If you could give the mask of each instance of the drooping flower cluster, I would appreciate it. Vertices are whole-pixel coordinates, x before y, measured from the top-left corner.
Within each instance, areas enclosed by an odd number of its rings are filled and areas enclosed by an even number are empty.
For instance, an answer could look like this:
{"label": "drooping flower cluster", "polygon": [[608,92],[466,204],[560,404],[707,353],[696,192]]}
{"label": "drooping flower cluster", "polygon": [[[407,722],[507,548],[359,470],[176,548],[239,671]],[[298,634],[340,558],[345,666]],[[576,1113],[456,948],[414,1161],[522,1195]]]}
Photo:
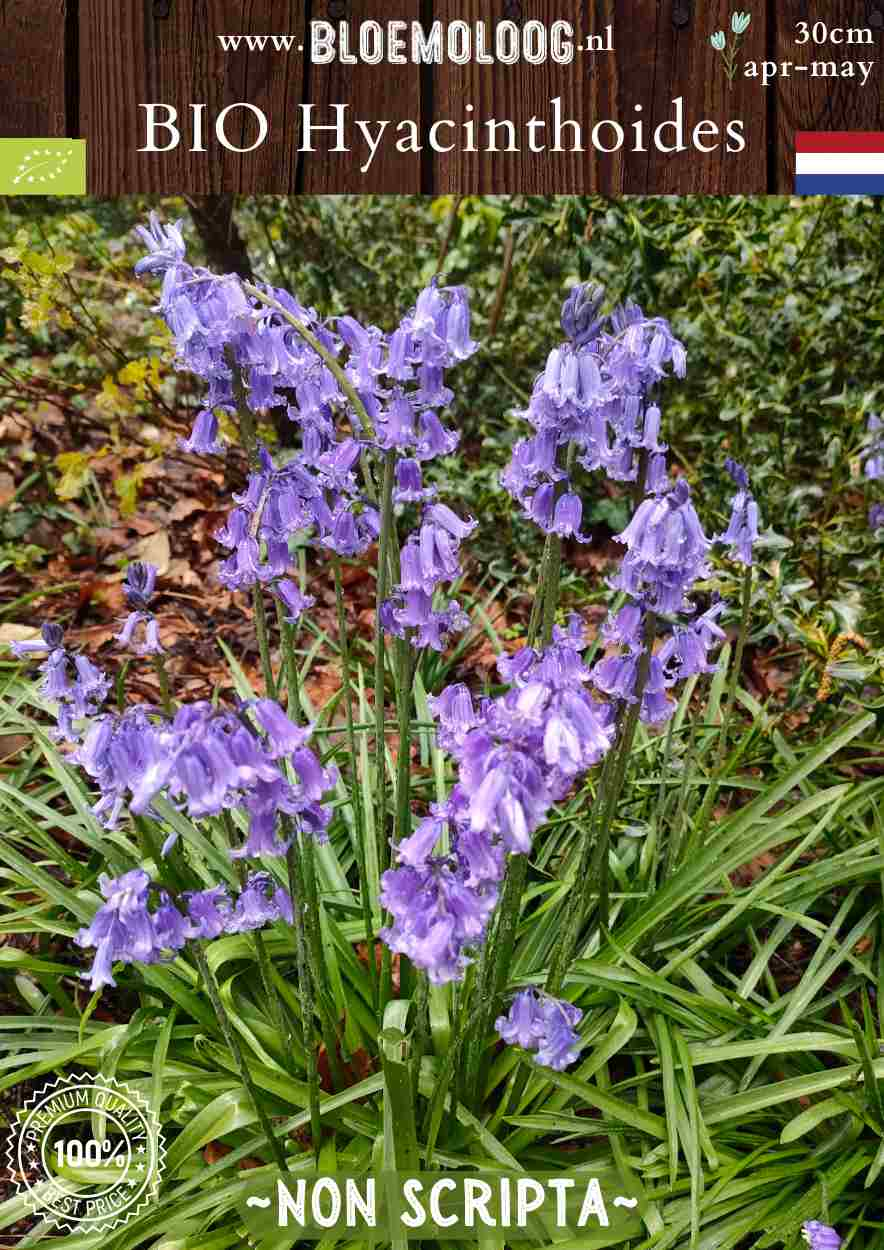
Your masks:
{"label": "drooping flower cluster", "polygon": [[804,1223],[802,1227],[802,1233],[804,1238],[811,1250],[840,1250],[842,1239],[835,1229],[816,1220],[811,1220]]}
{"label": "drooping flower cluster", "polygon": [[[868,421],[867,428],[869,442],[862,456],[864,476],[870,481],[884,480],[884,420],[873,414]],[[868,517],[869,528],[874,531],[884,527],[884,504],[876,502],[870,505]]]}
{"label": "drooping flower cluster", "polygon": [[[293,591],[283,580],[290,566],[289,540],[296,531],[310,531],[319,546],[347,557],[363,553],[378,536],[379,515],[354,471],[366,445],[408,457],[397,474],[399,499],[424,500],[419,462],[452,453],[460,436],[443,426],[438,413],[453,399],[445,383],[445,370],[468,358],[478,347],[470,337],[470,312],[464,288],[440,288],[435,280],[421,292],[414,307],[389,336],[348,316],[338,317],[333,328],[283,290],[259,287],[267,304],[232,275],[220,277],[188,264],[180,224],[164,227],[153,214],[149,229],[138,230],[150,252],[136,266],[136,272],[164,275],[159,308],[175,338],[179,365],[208,382],[208,395],[185,450],[211,455],[221,449],[214,410],[236,411],[233,370],[245,378],[245,401],[254,412],[281,407],[301,431],[300,449],[278,466],[265,450],[217,539],[232,552],[221,568],[221,581],[233,590],[270,582],[283,599]],[[463,628],[463,618],[452,605],[436,614],[403,583],[388,610],[389,628],[419,630],[420,645],[435,645],[452,628]],[[437,585],[424,572],[420,590]],[[342,417],[348,429],[337,429]]]}
{"label": "drooping flower cluster", "polygon": [[[398,867],[387,871],[382,878],[381,902],[393,916],[393,924],[380,934],[391,949],[407,955],[437,985],[462,978],[466,962],[463,948],[480,944],[498,897],[498,887],[502,874],[502,851],[471,830],[465,817],[463,793],[456,786],[447,802],[437,806],[397,848]],[[451,852],[433,854],[447,823],[451,833]]]}
{"label": "drooping flower cluster", "polygon": [[[696,581],[707,573],[710,542],[704,533],[683,477],[671,483],[665,460],[666,445],[660,442],[661,410],[651,399],[652,390],[666,375],[685,376],[686,353],[664,318],[648,318],[631,302],[602,317],[603,289],[590,285],[573,287],[563,307],[561,324],[567,340],[551,352],[544,370],[537,378],[525,417],[535,427],[535,435],[518,443],[501,480],[526,513],[545,533],[581,540],[582,504],[567,466],[574,460],[588,470],[602,469],[615,482],[642,481],[646,496],[617,540],[626,548],[620,568],[610,582],[612,588],[626,592],[634,602],[618,621],[609,622],[605,641],[619,649],[599,660],[592,671],[592,685],[620,705],[636,701],[642,653],[648,647],[646,613],[667,616],[693,613],[689,594]],[[654,653],[645,667],[640,714],[645,723],[660,724],[675,711],[666,689],[691,672],[709,671],[705,652],[724,635],[713,622],[718,609],[700,629],[676,623],[660,654]]]}
{"label": "drooping flower cluster", "polygon": [[499,1016],[495,1022],[495,1027],[502,1041],[534,1052],[534,1062],[561,1071],[577,1060],[580,1052],[580,1040],[576,1030],[584,1013],[572,1004],[529,988],[516,994],[506,1015]]}
{"label": "drooping flower cluster", "polygon": [[105,700],[110,689],[110,680],[84,655],[73,656],[63,647],[63,629],[56,624],[45,623],[42,627],[40,640],[10,643],[11,649],[16,658],[25,659],[38,655],[46,656],[38,670],[44,675],[38,691],[47,699],[57,703],[57,737],[70,742],[78,742],[79,736],[75,722],[95,715]]}
{"label": "drooping flower cluster", "polygon": [[[288,540],[300,531],[312,530],[318,545],[345,557],[363,553],[379,534],[379,516],[375,507],[365,504],[353,468],[360,456],[360,446],[353,438],[329,443],[325,451],[315,428],[304,429],[302,452],[278,468],[265,448],[259,448],[260,469],[250,474],[246,490],[233,498],[237,504],[214,537],[232,553],[220,566],[219,576],[222,584],[233,590],[248,588],[259,582],[276,582],[276,588],[282,587],[292,563]],[[278,592],[283,597],[292,592],[289,588]]]}
{"label": "drooping flower cluster", "polygon": [[[253,412],[282,406],[291,420],[316,426],[328,435],[331,412],[347,407],[347,397],[317,346],[341,364],[376,428],[380,445],[414,449],[417,458],[453,450],[458,436],[443,431],[432,411],[446,406],[453,397],[444,382],[444,369],[470,356],[477,346],[471,339],[469,307],[463,288],[441,289],[434,282],[421,293],[414,308],[390,336],[349,316],[337,318],[335,332],[322,322],[315,310],[302,305],[286,291],[268,286],[257,287],[277,308],[248,293],[236,275],[217,275],[189,264],[180,222],[166,226],[152,213],[149,228],[136,228],[149,253],[134,266],[137,274],[163,275],[159,308],[175,339],[178,366],[204,378],[209,388],[189,449],[209,455],[217,450],[217,426],[211,410],[235,411],[231,360],[243,371],[247,386],[246,399]],[[311,344],[278,309],[282,308],[312,336]],[[361,416],[351,405],[348,416],[358,426]],[[368,436],[366,429],[354,429],[356,436]],[[406,400],[405,384],[414,388]]]}
{"label": "drooping flower cluster", "polygon": [[876,415],[871,415],[867,422],[868,444],[862,455],[864,475],[870,480],[879,480],[884,479],[884,421]]}
{"label": "drooping flower cluster", "polygon": [[424,509],[419,528],[409,536],[401,551],[399,584],[395,587],[392,597],[382,605],[381,620],[386,631],[409,640],[416,649],[427,647],[442,651],[450,633],[467,629],[470,620],[454,599],[434,607],[434,595],[441,586],[455,581],[460,575],[458,555],[461,542],[477,527],[474,519],[463,521],[445,504],[433,503]]}
{"label": "drooping flower cluster", "polygon": [[689,484],[680,477],[671,488],[658,495],[650,495],[639,505],[628,526],[614,539],[625,546],[626,552],[618,572],[611,580],[611,587],[624,591],[649,609],[661,614],[681,613],[689,609],[687,595],[696,580],[708,571],[707,555],[712,543],[705,535],[691,500]]}
{"label": "drooping flower cluster", "polygon": [[166,892],[154,889],[147,873],[137,868],[115,879],[102,874],[98,881],[105,902],[96,913],[90,925],[77,932],[75,941],[82,948],[95,948],[95,956],[88,976],[92,990],[115,985],[112,969],[114,962],[151,964],[172,958],[188,941],[258,929],[279,919],[292,923],[293,914],[291,897],[264,872],[249,876],[237,898],[232,898],[223,886],[184,895],[184,910],[179,909]]}
{"label": "drooping flower cluster", "polygon": [[[585,643],[579,620],[574,617],[567,631],[556,628],[552,644],[540,653],[529,647],[499,661],[499,672],[511,688],[502,697],[484,700],[476,707],[466,685],[453,685],[428,702],[438,723],[438,742],[458,763],[458,782],[445,805],[437,806],[396,849],[397,867],[384,874],[382,900],[395,921],[383,936],[392,949],[405,953],[435,981],[443,982],[461,978],[468,959],[467,948],[482,944],[509,854],[528,853],[533,832],[545,819],[551,804],[565,795],[577,777],[602,758],[614,735],[608,706],[595,701],[585,688],[590,674],[580,656]],[[444,854],[433,854],[447,821],[451,848]]]}
{"label": "drooping flower cluster", "polygon": [[[134,562],[128,567],[123,587],[125,598],[131,610],[116,640],[122,645],[130,648],[139,656],[162,654],[163,650],[159,638],[158,620],[150,610],[150,603],[154,593],[158,569],[150,563]],[[142,641],[136,641],[139,634],[143,634]]]}
{"label": "drooping flower cluster", "polygon": [[170,720],[139,704],[119,714],[112,713],[95,720],[74,758],[97,784],[102,796],[94,812],[107,826],[114,826],[126,804],[134,814],[150,812],[153,799],[162,792],[196,819],[242,807],[249,819],[248,839],[236,856],[283,855],[292,835],[280,834],[280,817],[287,817],[291,825],[321,839],[330,819],[330,811],[320,801],[336,780],[333,770],[325,769],[307,744],[309,730],[297,727],[273,700],[260,699],[241,707],[239,716],[200,701],[180,708]]}
{"label": "drooping flower cluster", "polygon": [[[612,747],[622,709],[637,700],[641,675],[640,717],[647,723],[660,724],[675,711],[667,691],[690,675],[714,670],[708,654],[725,636],[717,621],[725,606],[718,602],[695,620],[689,595],[697,579],[707,574],[710,540],[705,536],[684,478],[670,484],[659,434],[660,408],[645,401],[647,392],[668,370],[684,375],[685,352],[662,319],[648,319],[632,304],[603,319],[599,315],[604,294],[597,288],[579,287],[570,293],[561,316],[568,341],[553,352],[537,381],[527,415],[538,433],[518,444],[504,478],[507,487],[545,532],[579,538],[580,502],[559,456],[564,446],[575,444],[585,468],[603,468],[619,481],[637,478],[640,464],[648,495],[618,539],[627,550],[612,585],[633,599],[609,620],[603,634],[611,650],[589,670],[580,655],[586,644],[578,617],[564,630],[555,628],[552,644],[540,652],[527,647],[497,664],[508,693],[475,705],[465,685],[451,686],[429,704],[438,724],[437,741],[456,761],[459,777],[447,803],[435,808],[395,850],[396,866],[384,875],[382,900],[394,919],[384,939],[440,982],[461,977],[471,948],[482,942],[509,854],[526,854],[551,807]],[[423,528],[402,558],[404,579],[454,569],[453,541],[461,535],[453,525],[441,550],[435,535]],[[652,651],[648,628],[649,614],[676,618]],[[448,849],[435,851],[447,826]],[[424,516],[439,518],[436,504]]]}
{"label": "drooping flower cluster", "polygon": [[752,495],[747,472],[744,467],[729,457],[725,462],[725,468],[739,489],[732,501],[730,522],[726,531],[714,539],[716,543],[730,546],[730,559],[749,567],[753,562],[753,547],[758,538],[758,527],[759,517],[757,503]]}
{"label": "drooping flower cluster", "polygon": [[536,380],[528,408],[522,415],[537,431],[532,437],[518,441],[501,481],[529,518],[545,532],[581,539],[582,502],[563,463],[565,449],[571,444],[577,462],[590,471],[601,468],[615,481],[635,481],[639,470],[638,451],[647,452],[647,481],[651,489],[660,489],[665,479],[664,446],[659,443],[660,409],[646,397],[669,370],[682,378],[686,365],[686,353],[663,318],[646,318],[639,306],[629,302],[606,317],[599,316],[605,293],[600,287],[586,285],[573,288],[562,310],[562,327],[567,340],[551,351],[544,370]]}

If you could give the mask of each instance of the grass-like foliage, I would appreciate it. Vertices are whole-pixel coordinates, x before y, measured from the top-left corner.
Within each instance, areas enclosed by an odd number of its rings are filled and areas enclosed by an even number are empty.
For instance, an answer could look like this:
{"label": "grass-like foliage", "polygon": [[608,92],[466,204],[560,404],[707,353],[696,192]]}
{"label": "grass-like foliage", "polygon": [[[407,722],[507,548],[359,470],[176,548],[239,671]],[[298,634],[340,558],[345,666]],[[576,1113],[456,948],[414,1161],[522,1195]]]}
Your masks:
{"label": "grass-like foliage", "polygon": [[[757,566],[777,520],[752,493],[751,439],[743,465],[727,462],[735,486],[728,529],[713,539],[678,467],[666,463],[666,406],[692,362],[665,320],[589,285],[573,287],[547,340],[551,353],[513,426],[502,493],[542,535],[543,553],[526,580],[535,607],[520,638],[499,635],[493,609],[502,585],[465,578],[458,558],[477,523],[446,504],[445,481],[457,482],[456,438],[446,421],[461,362],[476,355],[466,290],[430,281],[390,335],[347,316],[326,320],[288,291],[190,266],[181,233],[154,221],[140,269],[159,294],[180,369],[198,377],[205,398],[185,450],[205,457],[236,438],[249,458],[249,479],[219,531],[222,580],[251,614],[261,679],[222,642],[229,683],[211,703],[190,704],[167,672],[153,569],[129,566],[121,668],[113,679],[67,648],[56,624],[16,650],[41,661],[42,680],[4,664],[0,732],[21,744],[0,782],[0,961],[18,1012],[1,1016],[0,1092],[31,1088],[55,1072],[94,1071],[137,1087],[160,1117],[168,1156],[156,1202],[111,1234],[64,1236],[68,1250],[219,1250],[244,1244],[241,1198],[261,1167],[358,1173],[378,1169],[567,1171],[613,1165],[646,1189],[645,1232],[629,1249],[799,1247],[808,1221],[834,1226],[854,1250],[884,1245],[884,818],[879,655],[869,643],[855,679],[793,734],[786,719],[745,687],[746,642],[762,636],[776,582]],[[627,513],[604,626],[590,638],[567,580],[568,557],[583,541],[582,497],[602,477]],[[371,564],[376,591],[371,641],[351,634],[346,608],[349,563]],[[0,1204],[0,1225],[29,1247],[53,1235],[17,1195]],[[461,669],[467,629],[483,630],[499,661],[483,689]],[[271,456],[258,438],[265,416],[281,408],[296,436]],[[335,586],[337,629],[319,627],[310,614],[319,577]],[[317,656],[338,669],[341,686],[319,706],[309,694]],[[131,700],[126,679],[141,666],[156,673],[157,706]],[[860,461],[870,490],[877,484],[878,427],[871,423]],[[322,1248],[357,1243],[332,1231]],[[489,1231],[480,1244],[503,1249],[506,1239]],[[431,493],[422,470],[436,459]]]}

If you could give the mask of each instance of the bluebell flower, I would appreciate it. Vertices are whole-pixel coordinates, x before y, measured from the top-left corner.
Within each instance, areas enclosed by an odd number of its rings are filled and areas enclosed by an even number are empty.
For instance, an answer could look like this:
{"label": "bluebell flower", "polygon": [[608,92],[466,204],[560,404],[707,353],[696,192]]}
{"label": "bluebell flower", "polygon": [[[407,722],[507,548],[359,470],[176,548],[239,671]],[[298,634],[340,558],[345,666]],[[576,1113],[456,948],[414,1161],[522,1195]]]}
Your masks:
{"label": "bluebell flower", "polygon": [[581,532],[580,527],[582,516],[582,502],[579,496],[572,492],[566,492],[560,496],[556,502],[551,526],[552,532],[564,538],[573,538],[580,542],[589,541]]}
{"label": "bluebell flower", "polygon": [[463,867],[443,860],[431,860],[420,869],[404,866],[384,873],[382,879],[381,902],[393,918],[393,924],[380,934],[391,950],[405,954],[435,985],[462,978],[468,959],[467,950],[481,941],[498,897],[497,884],[489,882],[477,887],[468,885]]}
{"label": "bluebell flower", "polygon": [[508,1013],[496,1019],[495,1028],[503,1041],[534,1052],[535,1063],[562,1071],[578,1059],[581,1047],[576,1028],[582,1018],[582,1011],[572,1004],[529,988],[516,994],[511,1003]]}
{"label": "bluebell flower", "polygon": [[811,1220],[803,1222],[802,1229],[803,1236],[811,1250],[840,1250],[842,1239],[838,1234],[835,1229],[816,1220]]}
{"label": "bluebell flower", "polygon": [[148,610],[155,588],[158,569],[153,564],[136,561],[128,565],[123,585],[123,592],[129,606],[140,611]]}
{"label": "bluebell flower", "polygon": [[287,891],[277,885],[268,873],[256,873],[250,875],[237,898],[226,926],[226,933],[253,931],[281,919],[291,923],[293,919],[292,901]]}
{"label": "bluebell flower", "polygon": [[[413,454],[420,462],[452,454],[457,447],[460,439],[459,432],[444,428],[435,411],[428,409],[420,414],[418,436]],[[444,401],[447,405],[452,397],[449,392]]]}
{"label": "bluebell flower", "polygon": [[424,509],[419,530],[408,537],[400,552],[400,578],[390,597],[381,607],[380,621],[385,631],[407,639],[415,649],[443,650],[451,633],[469,628],[469,619],[456,601],[450,600],[444,606],[433,604],[434,591],[445,582],[452,582],[460,576],[459,553],[460,543],[475,529],[477,522],[471,519],[463,520],[444,504],[434,503]]}
{"label": "bluebell flower", "polygon": [[713,540],[717,543],[729,545],[731,558],[747,567],[753,564],[753,546],[758,538],[758,525],[759,519],[757,503],[751,494],[747,472],[743,466],[728,458],[725,462],[725,468],[738,487],[738,492],[733,498],[730,522],[726,531]]}
{"label": "bluebell flower", "polygon": [[527,853],[531,848],[531,835],[544,819],[553,799],[542,768],[535,754],[506,743],[497,745],[492,737],[479,728],[468,735],[463,747],[459,774],[461,783],[470,798],[469,814],[471,827],[478,831],[498,835],[511,853]]}
{"label": "bluebell flower", "polygon": [[97,948],[89,976],[92,990],[115,985],[112,973],[113,962],[135,963],[155,963],[183,944],[180,924],[170,922],[169,904],[164,903],[159,932],[148,909],[150,880],[143,870],[133,870],[114,880],[103,873],[99,879],[99,886],[106,901],[98,910],[90,925],[80,930],[74,938],[78,946]]}
{"label": "bluebell flower", "polygon": [[38,691],[47,699],[56,703],[57,728],[53,732],[55,737],[76,743],[80,738],[74,722],[96,714],[109,693],[111,683],[105,674],[84,656],[71,656],[63,646],[63,631],[57,624],[45,623],[41,631],[41,639],[10,644],[13,654],[22,660],[41,655],[45,657],[39,668],[42,678]]}
{"label": "bluebell flower", "polygon": [[46,655],[61,648],[63,644],[63,631],[61,627],[53,623],[45,622],[41,628],[41,639],[22,641],[14,641],[10,643],[10,648],[16,658],[26,659],[33,655]]}
{"label": "bluebell flower", "polygon": [[28,659],[32,656],[41,655],[46,656],[39,670],[43,678],[39,687],[41,695],[59,705],[55,715],[58,723],[55,735],[69,741],[79,741],[74,722],[96,714],[110,691],[110,679],[84,655],[71,656],[64,646],[64,633],[60,626],[45,622],[40,638],[23,642],[11,642],[10,647],[17,659]]}
{"label": "bluebell flower", "polygon": [[[94,810],[99,818],[112,827],[127,805],[135,813],[150,812],[154,797],[163,791],[193,819],[241,808],[249,818],[249,838],[237,855],[283,854],[292,834],[280,831],[283,817],[310,836],[323,839],[330,815],[320,800],[336,784],[334,770],[324,768],[306,744],[310,731],[296,727],[276,704],[260,699],[255,704],[255,717],[263,733],[251,732],[237,716],[201,701],[181,707],[171,721],[139,706],[95,720],[74,758],[96,782],[102,796]],[[290,781],[281,764],[287,759],[292,764],[294,779]]]}
{"label": "bluebell flower", "polygon": [[190,935],[190,927],[188,919],[184,916],[165,891],[161,891],[159,905],[151,915],[157,946],[164,951],[175,952],[183,948]]}
{"label": "bluebell flower", "polygon": [[508,1013],[495,1019],[495,1028],[502,1040],[508,1044],[518,1046],[526,1050],[536,1050],[546,1032],[544,1015],[536,992],[532,989],[527,989],[516,994],[511,1003]]}
{"label": "bluebell flower", "polygon": [[698,673],[710,673],[716,671],[717,665],[709,661],[708,654],[712,647],[717,645],[725,639],[725,632],[717,623],[716,617],[727,607],[721,600],[695,621],[685,627],[676,625],[665,639],[656,656],[663,672],[666,685],[671,686]]}
{"label": "bluebell flower", "polygon": [[183,219],[169,225],[162,224],[156,212],[150,212],[148,228],[136,225],[135,230],[148,249],[148,254],[135,264],[135,273],[139,275],[145,273],[162,273],[181,264],[185,258],[186,247],[181,229]]}
{"label": "bluebell flower", "polygon": [[865,476],[870,480],[877,480],[884,479],[884,422],[876,415],[871,415],[868,420],[867,427],[869,442],[867,447],[862,454]]}
{"label": "bluebell flower", "polygon": [[604,323],[598,315],[605,298],[604,288],[596,284],[586,283],[572,287],[563,305],[561,316],[561,325],[566,338],[570,339],[577,347],[583,346],[597,337]]}
{"label": "bluebell flower", "polygon": [[439,696],[429,696],[427,702],[431,713],[437,722],[436,736],[440,747],[446,751],[455,751],[461,746],[467,734],[481,723],[481,719],[474,709],[472,697],[467,686],[462,683],[456,683],[444,688]]}
{"label": "bluebell flower", "polygon": [[310,735],[310,730],[295,725],[275,700],[266,698],[255,700],[252,706],[256,719],[267,737],[270,758],[274,759],[291,754],[304,746]]}
{"label": "bluebell flower", "polygon": [[[131,649],[139,656],[163,654],[164,649],[160,643],[158,622],[153,615],[140,612],[133,612],[128,615],[122,628],[115,638],[121,645]],[[136,630],[141,636],[140,642],[136,634]]]}
{"label": "bluebell flower", "polygon": [[[607,656],[598,661],[593,668],[591,679],[596,688],[618,702],[637,703],[636,688],[641,660],[641,651],[631,651],[624,655]],[[669,700],[666,694],[668,684],[664,671],[660,654],[652,654],[649,660],[647,676],[643,690],[639,715],[643,723],[658,724],[668,719],[675,712],[675,704]]]}
{"label": "bluebell flower", "polygon": [[421,465],[416,459],[408,458],[402,458],[397,461],[395,475],[394,500],[397,504],[427,502],[437,494],[435,487],[423,487]]}
{"label": "bluebell flower", "polygon": [[225,444],[219,439],[219,426],[217,418],[211,410],[203,409],[197,414],[190,436],[186,439],[179,439],[179,449],[191,454],[208,456],[222,454],[226,449]]}
{"label": "bluebell flower", "polygon": [[711,544],[704,534],[690,498],[690,488],[684,478],[679,478],[673,487],[663,495],[647,498],[640,504],[626,529],[614,538],[627,549],[619,571],[611,580],[610,585],[646,602],[653,610],[665,614],[681,612],[684,608],[687,593],[697,579],[705,574],[708,568],[706,557]]}
{"label": "bluebell flower", "polygon": [[640,650],[643,644],[644,617],[640,603],[631,603],[624,606],[607,618],[602,628],[602,637],[610,645],[624,646],[634,650]]}
{"label": "bluebell flower", "polygon": [[[520,503],[526,516],[549,533],[553,524],[552,486],[566,476],[561,464],[569,443],[575,449],[577,462],[590,472],[601,468],[615,481],[635,481],[638,471],[638,451],[649,455],[648,475],[655,491],[663,488],[666,480],[664,446],[658,440],[659,406],[646,402],[650,389],[669,372],[684,376],[687,354],[663,318],[649,318],[631,301],[614,309],[608,318],[597,316],[603,297],[600,290],[577,288],[569,295],[562,312],[562,326],[569,340],[550,351],[543,371],[537,376],[525,417],[535,430],[533,437],[519,441],[500,480],[508,492]],[[566,494],[574,494],[570,483],[566,483]]]}
{"label": "bluebell flower", "polygon": [[286,611],[285,620],[290,624],[296,624],[305,611],[315,604],[315,597],[302,593],[295,583],[289,579],[280,579],[273,584],[273,592],[283,605]]}
{"label": "bluebell flower", "polygon": [[233,903],[225,887],[219,885],[197,892],[190,892],[185,895],[189,925],[188,936],[196,940],[213,939],[228,931],[233,914]]}
{"label": "bluebell flower", "polygon": [[873,531],[884,527],[884,504],[878,503],[871,506],[869,510],[868,519],[869,526]]}
{"label": "bluebell flower", "polygon": [[[123,585],[124,596],[131,610],[116,640],[122,645],[131,648],[139,655],[161,654],[163,650],[159,639],[158,624],[153,614],[148,610],[155,588],[157,568],[149,563],[135,562],[129,565]],[[137,630],[140,642],[136,637]]]}

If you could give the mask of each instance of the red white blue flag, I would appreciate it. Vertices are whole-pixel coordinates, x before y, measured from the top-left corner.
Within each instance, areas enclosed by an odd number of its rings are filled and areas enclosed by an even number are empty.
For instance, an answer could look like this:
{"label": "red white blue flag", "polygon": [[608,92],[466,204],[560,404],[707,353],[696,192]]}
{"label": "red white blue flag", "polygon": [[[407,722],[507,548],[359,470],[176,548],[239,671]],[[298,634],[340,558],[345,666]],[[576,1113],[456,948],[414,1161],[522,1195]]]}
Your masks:
{"label": "red white blue flag", "polygon": [[839,132],[799,132],[796,136],[796,166],[795,193],[801,195],[884,195],[884,132]]}

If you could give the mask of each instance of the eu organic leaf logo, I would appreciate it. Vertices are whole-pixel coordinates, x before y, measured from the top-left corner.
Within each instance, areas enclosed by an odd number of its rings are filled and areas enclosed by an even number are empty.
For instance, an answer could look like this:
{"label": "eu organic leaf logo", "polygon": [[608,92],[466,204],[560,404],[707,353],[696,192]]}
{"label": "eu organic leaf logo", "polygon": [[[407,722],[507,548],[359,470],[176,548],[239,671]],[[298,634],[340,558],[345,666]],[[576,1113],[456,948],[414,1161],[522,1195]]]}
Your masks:
{"label": "eu organic leaf logo", "polygon": [[84,140],[61,137],[31,137],[27,138],[0,138],[0,195],[35,196],[82,195],[86,194],[86,144]]}
{"label": "eu organic leaf logo", "polygon": [[12,180],[13,187],[21,185],[22,190],[27,189],[33,184],[54,182],[60,177],[74,154],[74,148],[72,144],[54,147],[36,148],[26,153],[17,167],[16,173]]}

